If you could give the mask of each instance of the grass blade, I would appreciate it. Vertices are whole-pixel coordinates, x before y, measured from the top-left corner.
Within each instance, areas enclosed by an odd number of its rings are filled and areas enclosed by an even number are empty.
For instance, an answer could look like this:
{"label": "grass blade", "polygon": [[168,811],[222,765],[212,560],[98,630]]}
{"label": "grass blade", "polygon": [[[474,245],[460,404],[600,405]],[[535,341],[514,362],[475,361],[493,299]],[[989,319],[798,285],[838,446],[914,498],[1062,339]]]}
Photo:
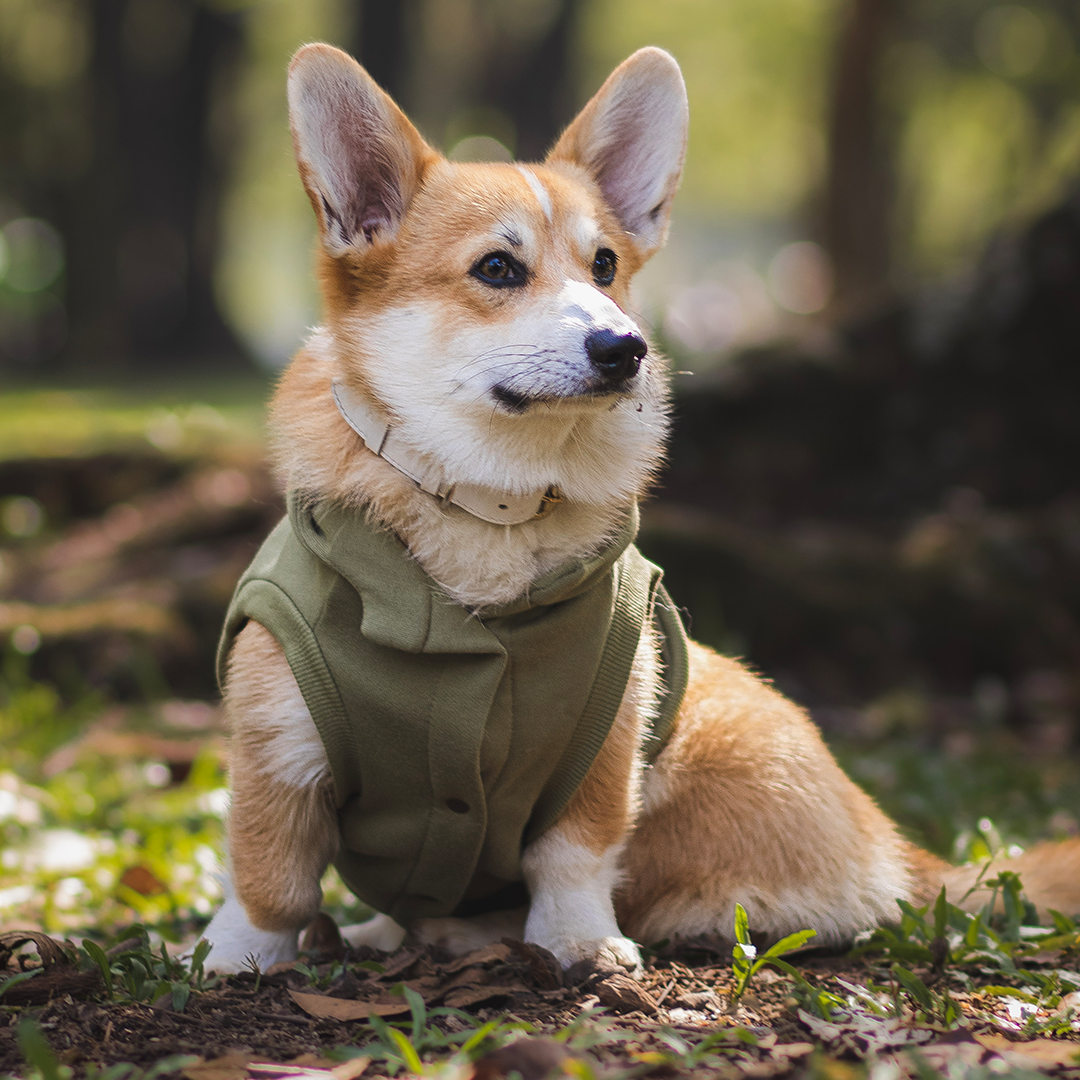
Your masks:
{"label": "grass blade", "polygon": [[929,990],[920,978],[911,971],[893,962],[890,970],[897,980],[919,1004],[923,1009],[930,1013],[934,1013],[934,1000]]}
{"label": "grass blade", "polygon": [[390,1028],[389,1033],[400,1052],[408,1070],[415,1075],[420,1075],[423,1070],[423,1063],[412,1042],[400,1031],[395,1028]]}
{"label": "grass blade", "polygon": [[113,978],[110,961],[102,948],[95,942],[84,939],[81,945],[82,949],[100,970],[105,986],[107,995],[110,1000],[114,998]]}
{"label": "grass blade", "polygon": [[736,903],[735,908],[735,915],[734,926],[736,941],[738,944],[746,945],[751,943],[749,931],[747,913],[741,904]]}
{"label": "grass blade", "polygon": [[802,948],[810,939],[817,936],[817,931],[813,929],[805,929],[786,936],[769,948],[758,962],[759,965],[766,960],[792,952]]}

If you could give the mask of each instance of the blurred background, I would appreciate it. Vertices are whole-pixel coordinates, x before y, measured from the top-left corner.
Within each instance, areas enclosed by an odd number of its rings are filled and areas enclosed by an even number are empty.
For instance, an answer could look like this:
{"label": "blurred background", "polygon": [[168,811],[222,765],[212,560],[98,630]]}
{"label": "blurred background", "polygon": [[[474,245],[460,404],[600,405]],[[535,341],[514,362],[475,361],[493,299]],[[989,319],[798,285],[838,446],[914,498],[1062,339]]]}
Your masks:
{"label": "blurred background", "polygon": [[636,303],[644,324],[672,360],[677,425],[668,471],[645,514],[641,546],[661,563],[694,635],[749,662],[810,710],[848,769],[925,845],[963,858],[1080,829],[1080,774],[1074,753],[1080,698],[1080,14],[1075,0],[501,0],[0,0],[0,922],[60,928],[134,917],[177,923],[206,916],[217,893],[215,852],[226,802],[212,654],[233,582],[282,509],[264,461],[262,414],[274,378],[320,315],[312,278],[314,223],[293,166],[284,101],[284,66],[300,43],[326,39],[356,54],[434,144],[458,160],[536,159],[616,64],[643,44],[667,47],[684,67],[691,103],[690,150],[669,244],[640,275]]}

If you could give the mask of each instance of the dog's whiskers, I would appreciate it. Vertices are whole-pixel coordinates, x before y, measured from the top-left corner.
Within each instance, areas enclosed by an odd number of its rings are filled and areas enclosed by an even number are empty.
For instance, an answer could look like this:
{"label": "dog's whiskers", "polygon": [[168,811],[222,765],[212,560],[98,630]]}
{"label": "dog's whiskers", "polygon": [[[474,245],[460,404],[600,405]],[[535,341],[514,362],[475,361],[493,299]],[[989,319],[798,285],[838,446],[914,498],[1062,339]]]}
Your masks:
{"label": "dog's whiskers", "polygon": [[[447,392],[440,403],[440,408],[447,403],[452,395],[466,388],[473,379],[491,375],[490,385],[485,386],[467,404],[474,404],[482,400],[490,391],[496,380],[509,388],[517,381],[536,370],[539,362],[556,354],[553,350],[526,346],[507,346],[482,353],[463,364],[453,373],[454,384]],[[469,372],[470,366],[494,360],[488,366]]]}
{"label": "dog's whiskers", "polygon": [[492,348],[468,359],[456,370],[451,374],[451,378],[457,378],[468,372],[471,367],[504,357],[520,357],[524,359],[535,359],[550,354],[550,350],[534,345],[514,344]]}

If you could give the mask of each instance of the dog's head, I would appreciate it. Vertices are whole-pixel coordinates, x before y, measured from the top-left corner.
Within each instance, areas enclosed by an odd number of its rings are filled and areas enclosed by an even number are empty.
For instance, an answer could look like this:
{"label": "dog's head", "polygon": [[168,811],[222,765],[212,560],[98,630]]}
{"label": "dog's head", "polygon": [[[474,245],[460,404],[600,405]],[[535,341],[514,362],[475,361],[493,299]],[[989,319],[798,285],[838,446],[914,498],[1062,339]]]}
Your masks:
{"label": "dog's head", "polygon": [[687,110],[685,89],[676,63],[661,49],[642,49],[619,67],[561,137],[542,165],[452,164],[429,147],[406,117],[355,61],[332,46],[312,45],[299,50],[289,72],[289,99],[294,142],[303,181],[318,217],[321,242],[321,275],[337,373],[391,417],[399,434],[459,479],[511,491],[557,483],[568,497],[607,502],[636,495],[658,460],[665,431],[663,362],[649,353],[642,331],[628,312],[630,278],[664,241],[685,150]]}

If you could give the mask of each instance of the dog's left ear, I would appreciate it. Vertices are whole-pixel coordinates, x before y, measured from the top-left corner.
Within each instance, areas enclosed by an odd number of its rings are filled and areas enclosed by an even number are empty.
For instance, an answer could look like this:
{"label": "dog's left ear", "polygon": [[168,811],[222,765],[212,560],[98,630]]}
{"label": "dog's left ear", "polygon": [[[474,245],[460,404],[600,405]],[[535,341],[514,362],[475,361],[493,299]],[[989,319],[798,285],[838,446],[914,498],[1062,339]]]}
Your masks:
{"label": "dog's left ear", "polygon": [[565,131],[547,157],[548,164],[561,161],[579,165],[593,176],[618,218],[644,256],[653,253],[666,239],[672,201],[681,175],[686,145],[688,121],[687,94],[679,67],[672,56],[660,48],[648,47],[635,52],[611,74],[597,93]]}

